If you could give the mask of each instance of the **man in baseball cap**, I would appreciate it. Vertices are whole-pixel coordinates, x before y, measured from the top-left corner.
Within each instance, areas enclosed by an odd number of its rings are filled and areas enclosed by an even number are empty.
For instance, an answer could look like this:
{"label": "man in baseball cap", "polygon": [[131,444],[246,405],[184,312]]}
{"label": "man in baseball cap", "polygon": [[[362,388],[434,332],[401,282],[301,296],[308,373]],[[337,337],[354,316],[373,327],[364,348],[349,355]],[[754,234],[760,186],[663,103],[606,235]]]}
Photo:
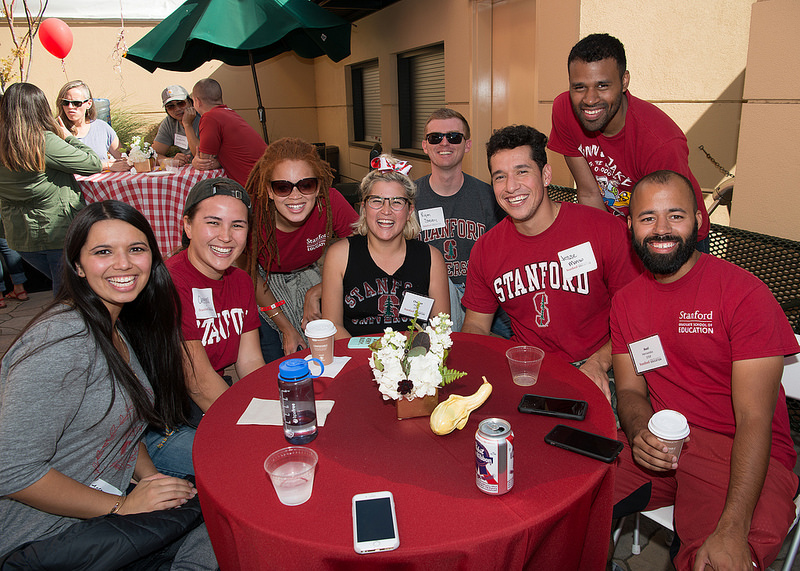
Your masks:
{"label": "man in baseball cap", "polygon": [[165,157],[170,147],[178,147],[178,152],[173,158],[177,160],[180,166],[191,163],[192,159],[196,152],[199,139],[199,127],[200,117],[193,107],[193,103],[187,90],[179,85],[170,85],[161,92],[162,103],[167,115],[160,125],[152,146],[159,155],[159,159]]}

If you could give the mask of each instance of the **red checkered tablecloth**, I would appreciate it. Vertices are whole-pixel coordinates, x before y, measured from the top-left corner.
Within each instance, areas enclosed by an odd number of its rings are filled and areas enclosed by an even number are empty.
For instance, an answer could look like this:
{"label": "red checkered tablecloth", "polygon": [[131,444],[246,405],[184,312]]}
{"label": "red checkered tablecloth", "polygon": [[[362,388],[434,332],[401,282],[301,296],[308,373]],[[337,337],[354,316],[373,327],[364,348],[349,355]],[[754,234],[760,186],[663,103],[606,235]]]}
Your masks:
{"label": "red checkered tablecloth", "polygon": [[104,172],[86,177],[77,175],[76,176],[87,203],[113,199],[128,203],[144,214],[153,228],[161,253],[165,257],[180,245],[182,212],[187,194],[196,182],[203,179],[226,176],[224,169],[201,171],[185,165],[174,174],[136,174],[112,172]]}

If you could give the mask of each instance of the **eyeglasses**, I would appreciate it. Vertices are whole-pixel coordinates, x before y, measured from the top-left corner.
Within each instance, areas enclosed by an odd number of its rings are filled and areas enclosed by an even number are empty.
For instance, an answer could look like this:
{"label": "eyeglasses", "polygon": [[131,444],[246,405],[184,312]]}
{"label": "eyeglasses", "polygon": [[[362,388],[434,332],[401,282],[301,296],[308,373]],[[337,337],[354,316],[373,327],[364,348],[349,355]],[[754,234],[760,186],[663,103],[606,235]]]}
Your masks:
{"label": "eyeglasses", "polygon": [[284,197],[290,195],[295,187],[296,187],[302,195],[310,195],[317,191],[318,185],[318,179],[312,177],[302,179],[294,183],[284,180],[274,180],[270,183],[273,191],[277,196]]}
{"label": "eyeglasses", "polygon": [[425,138],[430,145],[437,145],[442,142],[443,138],[447,139],[448,143],[456,145],[461,143],[464,137],[464,134],[459,132],[449,132],[445,133],[435,132],[425,134]]}
{"label": "eyeglasses", "polygon": [[89,101],[89,99],[87,99],[80,101],[63,99],[61,103],[62,107],[79,107]]}
{"label": "eyeglasses", "polygon": [[181,101],[176,101],[170,102],[165,105],[165,109],[170,110],[177,108],[181,108],[185,107],[188,103],[188,100],[179,100]]}
{"label": "eyeglasses", "polygon": [[375,210],[381,209],[386,201],[388,201],[391,209],[394,211],[399,211],[404,209],[409,204],[409,200],[404,197],[382,197],[374,195],[370,195],[365,198],[365,203],[371,208]]}

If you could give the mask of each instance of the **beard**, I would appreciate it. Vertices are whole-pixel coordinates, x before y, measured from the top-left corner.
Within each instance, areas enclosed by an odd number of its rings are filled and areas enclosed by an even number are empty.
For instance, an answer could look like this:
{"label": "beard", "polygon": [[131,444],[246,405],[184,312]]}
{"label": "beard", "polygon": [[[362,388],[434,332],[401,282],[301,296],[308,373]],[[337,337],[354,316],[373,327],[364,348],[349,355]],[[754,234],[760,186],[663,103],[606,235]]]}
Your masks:
{"label": "beard", "polygon": [[[696,248],[698,232],[698,225],[696,221],[693,230],[689,237],[685,239],[675,235],[651,236],[640,242],[634,237],[632,241],[634,250],[647,270],[656,275],[670,275],[676,273],[692,256]],[[652,242],[661,242],[663,241],[678,241],[678,246],[674,252],[667,254],[660,254],[654,253],[646,246]]]}
{"label": "beard", "polygon": [[[604,103],[600,107],[605,109],[604,113],[600,115],[597,119],[590,121],[582,114],[580,105],[572,105],[574,114],[585,131],[590,132],[602,132],[616,115],[620,110],[622,103],[622,98],[626,96],[622,91],[616,100],[609,105]],[[599,106],[595,106],[591,108],[596,108]]]}

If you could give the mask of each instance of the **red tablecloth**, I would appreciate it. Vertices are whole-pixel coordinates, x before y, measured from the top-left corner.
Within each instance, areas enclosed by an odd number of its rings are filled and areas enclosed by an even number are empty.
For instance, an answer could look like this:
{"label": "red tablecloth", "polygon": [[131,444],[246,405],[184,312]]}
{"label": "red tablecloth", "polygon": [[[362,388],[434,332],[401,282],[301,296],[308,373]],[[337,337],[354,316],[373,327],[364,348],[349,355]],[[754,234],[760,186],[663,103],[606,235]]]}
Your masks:
{"label": "red tablecloth", "polygon": [[226,176],[224,169],[201,171],[186,165],[174,174],[135,174],[115,172],[104,172],[86,177],[77,175],[76,176],[87,203],[113,199],[128,203],[145,215],[152,227],[161,252],[165,257],[180,245],[181,237],[181,222],[186,196],[195,183],[202,179]]}
{"label": "red tablecloth", "polygon": [[[513,343],[497,338],[454,333],[454,345],[447,365],[470,374],[439,391],[442,399],[451,393],[466,395],[476,391],[484,374],[493,385],[493,393],[482,407],[473,412],[465,428],[445,436],[433,435],[425,418],[397,421],[393,401],[383,401],[370,374],[367,349],[347,350],[345,341],[336,342],[336,354],[353,356],[336,379],[315,380],[316,397],[336,400],[332,411],[310,447],[320,454],[312,498],[299,507],[281,505],[262,466],[267,454],[288,445],[278,426],[235,425],[252,397],[277,399],[277,363],[272,363],[245,377],[219,398],[199,425],[193,451],[200,501],[221,569],[453,569],[522,569],[585,570],[604,569],[611,528],[613,473],[609,465],[546,444],[542,438],[559,421],[612,438],[616,433],[612,412],[602,393],[572,365],[547,355],[537,384],[531,388],[513,385],[504,352]],[[511,492],[501,496],[486,495],[475,486],[474,435],[480,420],[496,416],[509,420],[514,431],[515,483]],[[351,500],[353,494],[385,490],[394,492],[401,547],[394,551],[360,555],[353,550]],[[569,421],[517,412],[517,404],[525,392],[588,400],[589,406],[585,421]]]}

